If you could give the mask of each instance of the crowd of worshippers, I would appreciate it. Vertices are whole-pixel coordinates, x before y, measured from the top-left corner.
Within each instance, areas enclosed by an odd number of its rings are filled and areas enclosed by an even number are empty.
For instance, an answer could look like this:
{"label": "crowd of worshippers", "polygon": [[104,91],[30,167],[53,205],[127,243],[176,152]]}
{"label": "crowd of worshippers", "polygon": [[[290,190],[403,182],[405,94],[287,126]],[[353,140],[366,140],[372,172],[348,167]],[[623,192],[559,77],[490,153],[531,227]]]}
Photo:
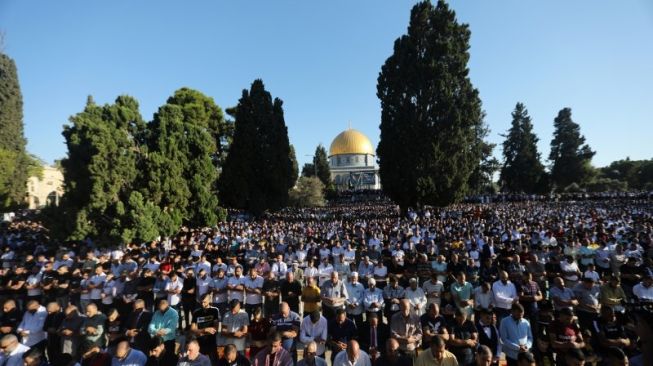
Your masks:
{"label": "crowd of worshippers", "polygon": [[548,365],[644,365],[645,350],[653,348],[653,335],[631,308],[653,302],[652,244],[653,240],[653,207],[647,199],[620,198],[611,200],[556,202],[513,202],[455,205],[445,209],[410,210],[402,215],[394,206],[382,203],[339,205],[318,209],[288,210],[253,220],[230,220],[206,229],[183,228],[177,235],[152,242],[105,249],[89,240],[60,243],[49,240],[47,229],[35,221],[19,220],[1,226],[0,317],[0,366],[142,365],[307,366]]}

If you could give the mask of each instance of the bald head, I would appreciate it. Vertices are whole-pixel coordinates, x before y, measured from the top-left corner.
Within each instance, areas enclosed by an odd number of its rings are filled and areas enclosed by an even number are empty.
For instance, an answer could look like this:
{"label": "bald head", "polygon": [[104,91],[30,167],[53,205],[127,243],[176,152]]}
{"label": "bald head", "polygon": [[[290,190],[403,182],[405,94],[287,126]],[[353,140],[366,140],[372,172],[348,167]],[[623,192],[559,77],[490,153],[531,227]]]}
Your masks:
{"label": "bald head", "polygon": [[350,361],[354,361],[357,360],[360,354],[360,348],[359,343],[355,340],[351,340],[348,342],[347,349],[347,355]]}
{"label": "bald head", "polygon": [[400,307],[401,311],[404,316],[408,316],[410,314],[410,310],[411,306],[410,305],[410,301],[407,299],[402,299],[400,303]]}

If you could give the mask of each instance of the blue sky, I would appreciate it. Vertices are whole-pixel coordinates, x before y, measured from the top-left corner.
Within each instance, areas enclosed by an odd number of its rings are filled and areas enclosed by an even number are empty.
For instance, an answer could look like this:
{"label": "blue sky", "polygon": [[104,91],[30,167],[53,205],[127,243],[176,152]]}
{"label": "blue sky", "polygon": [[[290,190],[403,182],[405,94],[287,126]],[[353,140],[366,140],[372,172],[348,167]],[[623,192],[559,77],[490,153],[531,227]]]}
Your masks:
{"label": "blue sky", "polygon": [[[69,116],[81,110],[89,93],[100,103],[111,103],[118,94],[129,94],[139,99],[143,116],[147,121],[175,90],[186,85],[213,97],[222,108],[235,105],[242,92],[255,78],[262,78],[273,96],[283,99],[290,140],[295,145],[300,165],[308,160],[319,142],[328,147],[332,139],[350,124],[368,135],[376,146],[379,134],[380,106],[376,94],[376,80],[381,66],[392,51],[394,39],[405,33],[413,1],[386,0],[280,1],[125,1],[56,1],[0,0],[0,27],[5,33],[5,52],[16,60],[24,101],[25,128],[29,150],[49,163],[67,154],[61,131]],[[599,167],[629,155],[633,159],[653,158],[653,148],[649,147],[653,136],[653,2],[649,0],[609,1],[605,0],[493,1],[450,0],[460,21],[469,23],[472,32],[470,69],[472,81],[480,93],[492,133],[489,140],[499,143],[510,124],[510,113],[518,101],[525,103],[533,119],[543,158],[548,156],[554,118],[562,107],[570,107],[588,142],[597,152],[593,163]]]}

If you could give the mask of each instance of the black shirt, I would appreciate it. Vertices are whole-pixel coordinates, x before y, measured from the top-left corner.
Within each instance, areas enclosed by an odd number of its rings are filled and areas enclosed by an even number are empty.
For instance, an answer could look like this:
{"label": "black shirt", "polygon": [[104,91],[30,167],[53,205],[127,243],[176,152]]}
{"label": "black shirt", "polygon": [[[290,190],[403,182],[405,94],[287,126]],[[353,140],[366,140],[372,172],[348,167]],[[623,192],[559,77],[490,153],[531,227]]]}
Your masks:
{"label": "black shirt", "polygon": [[[220,320],[220,314],[219,310],[215,307],[210,307],[206,308],[200,307],[193,312],[193,322],[197,324],[197,329],[203,329],[211,327],[216,327],[217,331],[217,324]],[[206,334],[198,337],[199,343],[203,345],[215,345],[216,339],[215,335]]]}
{"label": "black shirt", "polygon": [[357,334],[357,329],[355,323],[351,320],[345,317],[345,321],[341,324],[337,324],[336,319],[332,319],[328,324],[328,332],[329,340],[339,342],[346,343],[351,340],[356,338]]}
{"label": "black shirt", "polygon": [[[420,317],[421,326],[423,330],[429,328],[430,332],[437,334],[442,334],[443,329],[446,329],[447,323],[445,318],[440,314],[436,317],[431,317],[427,312]],[[423,338],[422,346],[425,350],[430,344],[430,340]]]}

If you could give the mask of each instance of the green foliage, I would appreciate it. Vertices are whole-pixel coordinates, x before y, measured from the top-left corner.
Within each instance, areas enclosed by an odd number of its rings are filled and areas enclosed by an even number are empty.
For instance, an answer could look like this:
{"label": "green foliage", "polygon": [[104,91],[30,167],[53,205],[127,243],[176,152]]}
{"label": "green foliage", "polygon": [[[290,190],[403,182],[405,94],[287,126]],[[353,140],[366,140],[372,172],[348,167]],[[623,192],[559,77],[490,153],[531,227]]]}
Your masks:
{"label": "green foliage", "polygon": [[598,170],[599,179],[603,178],[616,180],[626,183],[629,189],[640,190],[650,190],[653,186],[653,159],[645,160],[631,160],[627,157],[626,159],[613,162],[609,165]]}
{"label": "green foliage", "polygon": [[578,183],[574,182],[564,187],[563,192],[566,193],[579,193],[584,191],[580,186]]}
{"label": "green foliage", "polygon": [[298,163],[296,157],[296,153],[293,145],[290,145],[290,149],[291,169],[291,173],[290,180],[294,185],[297,181],[299,174],[298,167]]}
{"label": "green foliage", "polygon": [[316,149],[314,154],[313,161],[313,166],[317,172],[317,176],[326,188],[333,184],[332,183],[331,178],[330,168],[326,149],[320,143]]}
{"label": "green foliage", "polygon": [[305,163],[302,168],[301,176],[304,177],[312,177],[316,176],[316,172],[315,165],[312,163]]}
{"label": "green foliage", "polygon": [[26,184],[28,176],[28,165],[31,159],[26,152],[26,140],[24,136],[22,101],[22,96],[18,79],[15,61],[0,51],[0,209],[10,209],[23,205],[26,192]]}
{"label": "green foliage", "polygon": [[468,180],[469,192],[475,194],[496,193],[496,188],[493,179],[494,174],[500,167],[500,163],[492,154],[496,144],[489,143],[483,140],[489,133],[489,129],[485,128],[479,136],[479,142],[481,157],[481,162],[473,171]]}
{"label": "green foliage", "polygon": [[545,174],[544,167],[540,160],[540,154],[537,149],[537,143],[539,140],[533,131],[533,126],[527,110],[522,103],[517,103],[515,109],[512,113],[512,124],[507,134],[503,143],[503,150],[504,162],[501,171],[502,190],[515,193],[541,193],[542,183]]}
{"label": "green foliage", "polygon": [[606,178],[597,178],[585,184],[584,187],[588,192],[603,192],[614,191],[623,192],[628,190],[628,185],[625,181],[621,181],[616,179]]}
{"label": "green foliage", "polygon": [[592,173],[591,160],[595,153],[585,142],[585,138],[580,133],[580,126],[571,119],[571,108],[563,108],[554,121],[554,137],[551,143],[551,150],[549,159],[552,163],[551,176],[552,183],[557,187],[566,187],[573,183],[577,183],[581,185],[589,181],[592,177]]}
{"label": "green foliage", "polygon": [[459,200],[467,193],[470,175],[478,168],[482,158],[482,137],[485,130],[479,94],[470,81],[468,68],[470,31],[467,25],[458,23],[454,13],[444,1],[440,0],[436,5],[426,2],[420,2],[413,7],[407,34],[395,41],[393,54],[385,61],[378,79],[377,94],[381,102],[382,112],[380,129],[381,139],[377,149],[381,181],[384,191],[404,209],[417,204],[443,206]]}
{"label": "green foliage", "polygon": [[244,89],[235,112],[235,128],[233,140],[219,182],[221,201],[230,207],[247,210],[257,216],[266,210],[277,210],[286,206],[288,201],[288,191],[295,183],[292,179],[294,175],[291,153],[281,100],[276,97],[273,102],[270,93],[266,91],[263,83],[260,79],[254,81],[249,91]]}
{"label": "green foliage", "polygon": [[40,158],[33,154],[28,154],[26,163],[27,165],[27,171],[28,177],[36,177],[40,180],[44,179],[43,178],[43,168],[45,164]]}
{"label": "green foliage", "polygon": [[69,238],[79,240],[88,237],[96,238],[100,244],[116,244],[134,239],[129,234],[130,229],[126,214],[125,204],[128,200],[139,175],[139,139],[146,127],[138,109],[138,103],[134,98],[120,95],[112,105],[97,106],[90,97],[83,111],[70,118],[71,125],[64,126],[64,135],[68,149],[68,155],[61,163],[64,170],[65,191],[62,201],[62,209],[67,215]]}
{"label": "green foliage", "polygon": [[147,144],[148,152],[145,164],[144,196],[161,210],[156,216],[161,235],[170,235],[176,232],[183,223],[193,226],[211,226],[225,216],[225,212],[219,208],[217,194],[218,167],[223,163],[228,139],[229,125],[225,122],[222,111],[211,98],[197,91],[183,87],[174,93],[158,111],[147,129]]}
{"label": "green foliage", "polygon": [[182,225],[201,226],[213,225],[226,214],[218,205],[216,186],[219,165],[223,162],[229,135],[229,125],[224,120],[222,112],[212,99],[197,91],[182,88],[169,98],[166,104],[159,109],[151,123],[146,124],[141,117],[137,100],[127,96],[119,96],[113,105],[98,106],[89,96],[85,109],[70,118],[71,125],[64,126],[64,135],[68,149],[68,156],[61,161],[65,182],[65,190],[60,209],[44,212],[45,220],[64,229],[57,236],[69,239],[80,240],[89,237],[101,245],[112,245],[134,241],[141,242],[176,233]]}
{"label": "green foliage", "polygon": [[293,188],[289,193],[289,202],[292,207],[317,207],[324,206],[325,203],[324,194],[325,187],[321,180],[315,177],[301,177],[298,182],[296,187]]}

